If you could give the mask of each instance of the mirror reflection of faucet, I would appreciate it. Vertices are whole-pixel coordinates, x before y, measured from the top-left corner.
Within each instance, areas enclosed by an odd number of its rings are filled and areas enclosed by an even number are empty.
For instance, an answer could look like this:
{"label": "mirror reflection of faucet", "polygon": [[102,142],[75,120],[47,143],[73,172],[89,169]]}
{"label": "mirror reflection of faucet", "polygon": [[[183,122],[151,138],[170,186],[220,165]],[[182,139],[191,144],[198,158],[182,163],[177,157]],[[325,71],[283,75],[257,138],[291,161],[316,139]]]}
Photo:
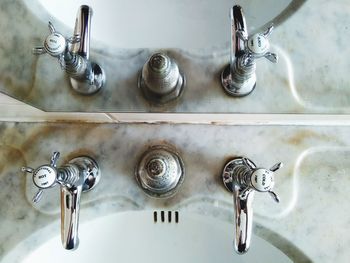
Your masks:
{"label": "mirror reflection of faucet", "polygon": [[70,77],[70,82],[73,89],[80,94],[89,95],[93,94],[100,90],[105,85],[105,74],[103,69],[96,63],[89,61],[91,24],[92,10],[89,6],[83,5],[78,11],[73,37],[66,38],[56,30],[50,21],[49,24],[50,35],[47,36],[42,47],[37,47],[33,48],[32,53],[36,55],[40,55],[46,53],[58,59],[61,67]]}
{"label": "mirror reflection of faucet", "polygon": [[145,98],[152,103],[158,105],[162,105],[174,100],[180,97],[186,84],[186,80],[184,74],[180,70],[175,60],[167,55],[168,54],[158,52],[152,55],[144,65],[138,79],[138,85],[142,92]]}
{"label": "mirror reflection of faucet", "polygon": [[57,163],[60,153],[55,151],[51,158],[50,164],[42,165],[35,169],[28,167],[23,167],[21,171],[33,174],[32,175],[33,183],[39,190],[32,200],[36,203],[39,202],[45,189],[51,188],[57,185],[61,185],[61,238],[63,247],[68,250],[73,250],[77,248],[79,243],[78,236],[78,230],[81,193],[93,189],[100,179],[100,170],[96,161],[90,157],[86,156],[77,157],[71,160],[67,164],[57,168]]}
{"label": "mirror reflection of faucet", "polygon": [[272,191],[274,186],[274,173],[284,165],[282,163],[278,163],[269,169],[257,168],[253,162],[247,158],[242,157],[238,157],[229,161],[224,168],[222,174],[223,183],[228,190],[233,193],[235,218],[235,249],[237,253],[242,254],[247,252],[250,246],[250,242],[252,233],[252,229],[253,211],[252,204],[255,191],[269,193],[276,202],[280,202],[277,194]]}
{"label": "mirror reflection of faucet", "polygon": [[248,95],[255,89],[256,83],[256,59],[263,57],[274,63],[277,63],[278,59],[277,55],[268,51],[270,47],[268,36],[272,33],[273,29],[272,24],[264,33],[257,33],[250,36],[248,34],[246,23],[242,8],[236,4],[231,10],[230,14],[231,26],[231,41],[230,64],[225,67],[221,75],[221,82],[224,89],[229,95],[236,97],[240,97]]}

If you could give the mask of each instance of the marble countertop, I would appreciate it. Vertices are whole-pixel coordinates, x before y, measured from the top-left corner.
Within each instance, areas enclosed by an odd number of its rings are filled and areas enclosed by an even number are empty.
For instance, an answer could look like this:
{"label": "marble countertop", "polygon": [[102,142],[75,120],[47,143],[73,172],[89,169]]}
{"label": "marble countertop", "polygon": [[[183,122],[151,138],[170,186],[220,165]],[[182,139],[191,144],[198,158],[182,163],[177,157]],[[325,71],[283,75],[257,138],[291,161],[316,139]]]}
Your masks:
{"label": "marble countertop", "polygon": [[[288,11],[275,18],[276,29],[271,37],[272,49],[280,55],[280,62],[274,65],[265,60],[259,60],[257,67],[257,88],[249,97],[238,99],[227,96],[220,85],[219,74],[229,59],[229,43],[224,39],[221,47],[215,47],[204,50],[162,49],[176,59],[186,76],[187,86],[181,99],[175,103],[162,107],[151,105],[145,100],[137,86],[137,77],[145,61],[156,50],[144,49],[113,49],[99,42],[92,42],[91,57],[105,68],[107,79],[107,86],[99,93],[90,97],[82,96],[74,93],[69,86],[68,80],[55,59],[48,56],[33,57],[30,52],[32,47],[41,43],[47,34],[47,24],[42,21],[52,20],[62,33],[70,35],[70,30],[54,19],[34,0],[29,0],[24,3],[22,0],[5,0],[0,3],[0,31],[2,35],[0,42],[0,91],[46,111],[127,112],[177,112],[222,113],[228,112],[243,113],[334,113],[343,114],[350,113],[349,77],[347,71],[350,61],[343,55],[350,53],[349,41],[350,7],[347,0],[340,0],[336,3],[322,0],[294,1]],[[28,10],[27,5],[34,5],[35,14]],[[301,6],[293,15],[295,8]]]}
{"label": "marble countertop", "polygon": [[[276,185],[274,189],[282,199],[280,205],[273,202],[269,195],[256,194],[254,202],[254,232],[280,249],[296,262],[323,262],[347,262],[350,255],[347,245],[350,241],[349,208],[344,201],[348,198],[345,186],[349,182],[350,164],[350,126],[228,126],[222,125],[114,124],[60,123],[8,123],[0,123],[0,183],[3,187],[0,193],[0,261],[14,262],[49,238],[59,234],[59,189],[55,188],[45,192],[43,199],[39,204],[35,205],[30,201],[35,190],[30,177],[19,170],[23,166],[35,167],[48,162],[53,151],[61,151],[60,165],[74,156],[83,154],[92,156],[98,161],[102,172],[100,184],[92,191],[82,195],[81,222],[85,222],[100,216],[130,210],[175,210],[200,214],[231,222],[233,215],[232,196],[224,188],[220,178],[221,171],[226,161],[233,156],[245,156],[251,159],[259,166],[269,167],[277,161],[283,161],[285,165],[276,175]],[[168,199],[154,199],[147,196],[138,186],[134,177],[134,168],[144,150],[153,145],[166,143],[175,146],[185,164],[186,174],[184,182],[176,195]],[[15,255],[5,256],[12,251],[16,251]]]}

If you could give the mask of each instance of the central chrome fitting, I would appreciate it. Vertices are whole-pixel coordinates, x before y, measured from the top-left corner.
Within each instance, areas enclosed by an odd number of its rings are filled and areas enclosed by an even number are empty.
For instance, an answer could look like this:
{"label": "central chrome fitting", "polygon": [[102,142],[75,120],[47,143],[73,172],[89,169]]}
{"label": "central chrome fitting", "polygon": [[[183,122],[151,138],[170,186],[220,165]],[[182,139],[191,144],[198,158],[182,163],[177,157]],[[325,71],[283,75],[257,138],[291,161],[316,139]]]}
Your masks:
{"label": "central chrome fitting", "polygon": [[154,53],[144,65],[138,81],[138,85],[146,99],[153,103],[158,104],[164,104],[174,100],[181,96],[183,89],[185,85],[185,79],[184,75],[180,72],[179,68],[176,62],[167,55],[163,53]]}
{"label": "central chrome fitting", "polygon": [[182,184],[184,177],[184,164],[180,157],[173,147],[166,145],[156,145],[147,150],[142,156],[136,168],[135,173],[136,179],[142,189],[147,195],[160,198],[169,197],[175,194],[178,187]]}

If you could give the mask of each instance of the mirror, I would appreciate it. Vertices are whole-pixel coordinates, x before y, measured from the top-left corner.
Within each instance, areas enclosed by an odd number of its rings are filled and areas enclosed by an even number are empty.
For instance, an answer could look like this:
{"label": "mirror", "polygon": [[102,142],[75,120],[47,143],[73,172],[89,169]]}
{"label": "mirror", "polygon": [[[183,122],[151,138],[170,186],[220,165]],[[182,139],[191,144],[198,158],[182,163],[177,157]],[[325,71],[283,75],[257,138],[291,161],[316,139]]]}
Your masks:
{"label": "mirror", "polygon": [[[60,67],[57,59],[47,55],[36,56],[30,53],[33,47],[42,45],[45,38],[49,33],[47,23],[51,20],[57,31],[68,37],[72,36],[77,9],[83,1],[75,1],[14,0],[5,4],[0,11],[2,32],[0,56],[0,92],[8,95],[45,111],[86,112],[166,112],[189,113],[314,113],[341,114],[350,112],[350,91],[347,87],[348,77],[345,69],[349,67],[349,63],[342,54],[348,53],[348,28],[343,26],[350,23],[346,10],[348,5],[345,0],[340,1],[336,6],[329,2],[320,4],[315,1],[292,0],[246,1],[223,1],[219,2],[193,0],[169,1],[153,0],[146,3],[140,0],[130,1],[123,0],[113,1],[84,1],[92,7],[94,14],[92,18],[90,58],[100,64],[106,74],[106,83],[100,91],[90,96],[84,96],[74,91],[67,75]],[[271,50],[279,55],[279,63],[274,65],[263,59],[257,60],[257,87],[248,97],[236,98],[227,95],[221,86],[220,75],[223,69],[230,59],[230,29],[229,10],[233,4],[239,4],[243,7],[249,33],[265,30],[272,22],[275,28],[270,38]],[[175,61],[185,76],[186,84],[180,97],[174,101],[162,105],[158,105],[146,99],[138,86],[138,79],[144,65],[153,54],[160,51],[164,52]],[[337,12],[337,16],[330,15],[330,10]],[[336,45],[324,45],[331,42]]]}

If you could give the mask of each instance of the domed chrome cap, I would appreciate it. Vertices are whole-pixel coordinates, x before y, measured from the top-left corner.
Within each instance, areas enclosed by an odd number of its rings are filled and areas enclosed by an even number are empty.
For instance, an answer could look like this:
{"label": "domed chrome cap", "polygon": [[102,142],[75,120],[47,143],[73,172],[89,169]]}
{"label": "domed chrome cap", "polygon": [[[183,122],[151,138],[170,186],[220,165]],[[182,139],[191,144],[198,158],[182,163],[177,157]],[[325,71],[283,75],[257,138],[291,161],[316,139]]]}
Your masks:
{"label": "domed chrome cap", "polygon": [[154,103],[159,104],[164,104],[173,100],[174,100],[180,96],[185,85],[185,76],[181,73],[177,64],[174,60],[167,55],[163,53],[154,53],[145,64],[140,75],[138,84],[144,95],[148,100]]}
{"label": "domed chrome cap", "polygon": [[140,186],[145,192],[147,194],[153,197],[158,197],[160,198],[169,197],[173,195],[178,187],[183,182],[184,176],[184,168],[183,161],[172,147],[164,145],[158,145],[152,147],[143,154],[135,171],[136,178]]}

